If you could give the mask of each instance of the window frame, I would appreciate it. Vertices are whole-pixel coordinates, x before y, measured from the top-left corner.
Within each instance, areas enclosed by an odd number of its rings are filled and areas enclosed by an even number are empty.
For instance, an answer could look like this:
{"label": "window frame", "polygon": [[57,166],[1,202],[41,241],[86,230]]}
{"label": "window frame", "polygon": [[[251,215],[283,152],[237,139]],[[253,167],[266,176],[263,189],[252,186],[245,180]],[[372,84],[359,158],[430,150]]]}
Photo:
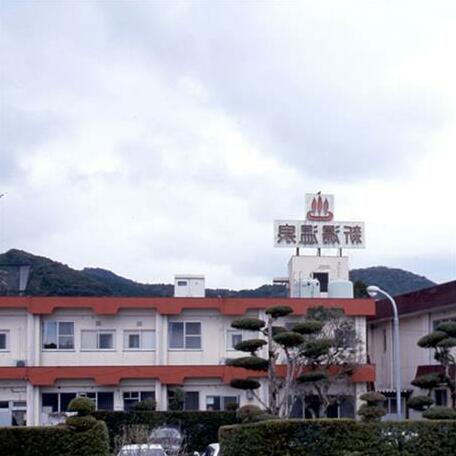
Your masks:
{"label": "window frame", "polygon": [[[156,329],[124,329],[123,332],[123,350],[127,352],[152,352],[156,351]],[[146,347],[145,349],[143,346],[143,332],[150,332],[154,334],[152,338],[153,342],[153,347],[151,348]],[[128,339],[129,335],[133,335],[135,334],[139,334],[139,348],[132,348],[128,347]]]}
{"label": "window frame", "polygon": [[[81,329],[81,346],[80,348],[81,352],[92,352],[96,351],[107,352],[112,352],[117,351],[116,342],[116,329],[103,329]],[[83,332],[89,332],[96,333],[96,347],[92,348],[83,348]],[[112,335],[112,348],[100,348],[100,334],[104,334],[103,333]]]}
{"label": "window frame", "polygon": [[9,335],[10,331],[6,329],[0,329],[0,335],[4,335],[5,337],[5,347],[3,348],[0,347],[0,353],[9,352],[10,350],[10,346]]}
{"label": "window frame", "polygon": [[231,328],[233,329],[228,328],[226,332],[226,349],[229,351],[236,351],[232,342],[232,337],[240,334],[241,338],[241,342],[244,341],[244,334],[242,330]]}
{"label": "window frame", "polygon": [[[203,334],[202,328],[203,329],[202,321],[194,320],[187,320],[183,321],[170,321],[168,324],[168,351],[203,351],[203,340],[202,336]],[[171,347],[171,324],[183,324],[183,347]],[[187,337],[199,337],[200,341],[200,348],[187,348]],[[200,331],[199,335],[187,334],[187,324],[191,324],[195,323],[200,325]]]}
{"label": "window frame", "polygon": [[[146,395],[150,395],[153,396],[153,400],[155,401],[155,391],[133,390],[129,390],[125,391],[122,391],[123,409],[125,411],[133,409],[135,404],[142,401],[147,400],[147,399]],[[126,408],[125,403],[125,401],[134,401],[131,408]],[[125,397],[128,395],[130,397]],[[133,395],[135,396],[137,397],[133,397]]]}
{"label": "window frame", "polygon": [[[41,350],[48,351],[53,352],[51,351],[68,352],[74,352],[76,347],[75,340],[76,340],[75,335],[75,326],[76,326],[74,321],[57,319],[58,320],[47,320],[43,321],[42,326],[41,339],[42,337],[41,344]],[[57,348],[48,348],[44,346],[44,342],[45,330],[46,325],[52,323],[56,324],[56,336]],[[73,337],[73,348],[60,348],[60,337]],[[60,334],[60,325],[65,323],[72,324],[73,328],[73,333],[71,336],[67,334]]]}
{"label": "window frame", "polygon": [[[234,402],[227,402],[226,399],[230,398],[235,398],[235,403],[239,406],[240,402],[240,398],[239,395],[206,395],[206,411],[227,411],[227,405]],[[219,406],[220,407],[216,408],[214,406],[217,400],[218,400]],[[212,405],[208,403],[210,398],[211,398],[213,402]],[[215,408],[211,409],[207,408],[211,405]]]}
{"label": "window frame", "polygon": [[[107,410],[109,411],[114,410],[114,391],[79,391],[81,392],[77,392],[77,397],[84,397],[89,399],[93,401],[95,405],[97,411],[100,410]],[[97,396],[101,393],[102,394],[106,393],[107,394],[111,394],[112,396],[112,402],[113,406],[112,409],[100,409],[99,406],[99,396]]]}

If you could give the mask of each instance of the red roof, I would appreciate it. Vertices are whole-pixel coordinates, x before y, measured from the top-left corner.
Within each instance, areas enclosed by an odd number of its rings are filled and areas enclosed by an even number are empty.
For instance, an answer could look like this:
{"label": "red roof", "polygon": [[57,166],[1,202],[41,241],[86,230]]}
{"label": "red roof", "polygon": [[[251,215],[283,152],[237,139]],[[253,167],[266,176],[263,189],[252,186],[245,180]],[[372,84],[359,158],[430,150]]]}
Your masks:
{"label": "red roof", "polygon": [[347,316],[375,316],[375,304],[373,299],[321,298],[191,298],[147,298],[105,297],[0,297],[0,308],[22,308],[33,314],[52,314],[54,310],[61,308],[87,308],[92,309],[96,315],[115,315],[121,309],[155,309],[162,315],[179,315],[183,309],[214,309],[225,315],[244,315],[249,309],[258,309],[263,310],[275,305],[286,304],[293,308],[295,315],[305,315],[309,308],[317,307],[336,308],[342,308]]}
{"label": "red roof", "polygon": [[[456,281],[449,282],[424,289],[400,295],[394,297],[398,308],[399,315],[403,315],[422,311],[424,312],[433,309],[450,305],[456,305]],[[392,310],[390,302],[385,298],[376,302],[376,314],[373,320],[388,318],[392,318]]]}

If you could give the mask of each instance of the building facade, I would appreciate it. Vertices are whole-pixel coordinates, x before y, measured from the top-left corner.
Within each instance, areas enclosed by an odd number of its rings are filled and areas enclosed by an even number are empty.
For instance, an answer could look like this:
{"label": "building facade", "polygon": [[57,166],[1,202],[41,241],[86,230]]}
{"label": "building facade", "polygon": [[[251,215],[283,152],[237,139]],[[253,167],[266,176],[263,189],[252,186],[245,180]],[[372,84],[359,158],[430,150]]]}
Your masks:
{"label": "building facade", "polygon": [[[440,367],[435,360],[431,349],[424,349],[417,346],[417,341],[423,336],[435,330],[439,323],[450,320],[456,321],[456,280],[444,284],[438,285],[422,290],[401,295],[395,297],[398,310],[400,325],[400,337],[402,397],[404,417],[412,418],[418,415],[412,410],[408,410],[406,406],[407,398],[414,394],[423,394],[410,383],[418,376],[432,372],[439,372]],[[370,362],[376,365],[376,390],[382,392],[388,397],[387,406],[390,417],[396,413],[396,404],[393,371],[394,361],[392,315],[391,305],[386,299],[376,302],[376,317],[368,319],[368,350]],[[447,406],[451,405],[449,394],[446,388],[442,387],[437,389],[433,392],[435,404]]]}
{"label": "building facade", "polygon": [[[326,306],[342,308],[347,316],[354,319],[359,336],[365,339],[366,317],[374,315],[374,303],[371,299],[285,298],[224,298],[185,297],[177,298],[45,297],[0,297],[0,418],[3,424],[47,424],[59,419],[59,414],[64,412],[70,400],[77,396],[86,396],[94,400],[98,409],[119,410],[129,409],[136,401],[155,398],[158,410],[166,410],[177,386],[184,391],[184,408],[188,410],[224,410],[231,401],[241,405],[255,403],[255,399],[247,392],[231,388],[229,384],[232,378],[261,378],[264,374],[226,366],[226,359],[243,355],[232,347],[247,335],[231,328],[232,320],[241,316],[265,317],[265,311],[269,306],[287,303],[295,312],[282,324],[289,324],[302,318],[310,307]],[[374,366],[364,364],[352,375],[351,384],[353,398],[365,391],[367,383],[375,380]],[[258,393],[266,399],[267,391],[264,384]]]}

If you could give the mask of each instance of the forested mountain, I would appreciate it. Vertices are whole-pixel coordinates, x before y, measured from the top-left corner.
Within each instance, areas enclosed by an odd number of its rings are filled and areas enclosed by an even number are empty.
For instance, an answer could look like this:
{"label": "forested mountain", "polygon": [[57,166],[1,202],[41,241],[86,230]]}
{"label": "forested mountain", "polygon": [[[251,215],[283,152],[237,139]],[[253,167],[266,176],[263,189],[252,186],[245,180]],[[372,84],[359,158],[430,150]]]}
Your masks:
{"label": "forested mountain", "polygon": [[396,268],[390,268],[383,266],[376,266],[372,267],[359,269],[350,270],[350,278],[354,283],[361,282],[367,285],[376,285],[388,292],[392,295],[396,295],[418,290],[435,285],[435,283],[423,276],[420,276],[408,271]]}
{"label": "forested mountain", "polygon": [[[147,296],[164,297],[173,295],[173,284],[144,284],[119,276],[108,270],[97,268],[86,268],[82,270],[76,270],[56,261],[19,250],[13,249],[0,255],[0,280],[7,284],[12,265],[27,265],[31,266],[30,276],[25,294],[36,296]],[[431,286],[435,283],[425,278],[404,270],[379,266],[362,269],[357,269],[350,272],[351,281],[377,285],[394,295]],[[275,285],[263,285],[255,289],[240,290],[220,289],[207,289],[205,294],[209,297],[277,297],[286,296],[286,287]],[[9,286],[9,294],[15,294],[14,286]]]}

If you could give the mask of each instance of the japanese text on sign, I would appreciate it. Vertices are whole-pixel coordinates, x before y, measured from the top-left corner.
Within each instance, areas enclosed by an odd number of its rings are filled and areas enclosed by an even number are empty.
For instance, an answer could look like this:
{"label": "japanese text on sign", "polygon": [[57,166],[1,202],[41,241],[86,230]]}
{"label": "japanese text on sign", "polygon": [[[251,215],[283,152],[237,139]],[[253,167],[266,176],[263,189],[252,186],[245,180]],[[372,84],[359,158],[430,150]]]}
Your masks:
{"label": "japanese text on sign", "polygon": [[276,220],[274,223],[274,246],[279,247],[322,248],[365,248],[364,222],[327,222],[319,223],[310,221],[282,220]]}

